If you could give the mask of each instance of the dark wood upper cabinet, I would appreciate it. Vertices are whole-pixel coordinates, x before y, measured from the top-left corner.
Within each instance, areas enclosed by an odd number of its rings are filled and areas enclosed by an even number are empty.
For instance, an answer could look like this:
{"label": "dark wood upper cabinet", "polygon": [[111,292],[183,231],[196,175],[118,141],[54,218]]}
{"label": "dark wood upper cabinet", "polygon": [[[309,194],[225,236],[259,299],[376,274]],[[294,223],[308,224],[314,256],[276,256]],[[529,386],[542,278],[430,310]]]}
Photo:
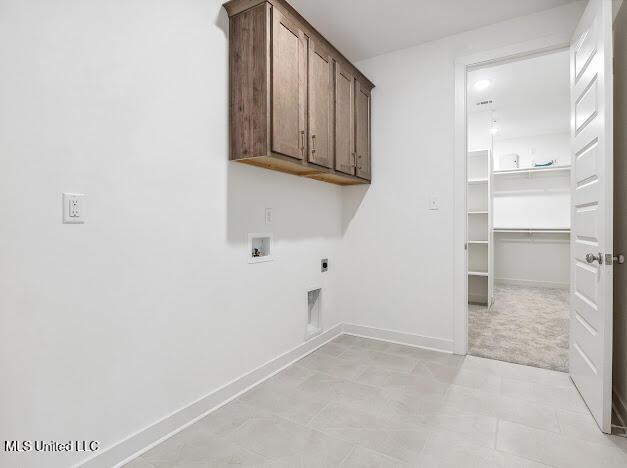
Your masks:
{"label": "dark wood upper cabinet", "polygon": [[329,168],[333,167],[333,129],[332,125],[334,113],[333,84],[333,62],[330,54],[324,47],[311,39],[309,46],[310,53],[309,68],[309,132],[310,136],[309,147],[309,162]]}
{"label": "dark wood upper cabinet", "polygon": [[370,96],[374,85],[284,0],[232,0],[224,4],[230,18],[230,160],[342,185],[368,184],[371,178],[370,123]]}
{"label": "dark wood upper cabinet", "polygon": [[305,148],[305,134],[307,76],[307,44],[303,33],[295,22],[291,21],[278,11],[272,10],[272,54],[271,69],[272,91],[272,151],[287,156],[299,159],[303,159]]}
{"label": "dark wood upper cabinet", "polygon": [[371,96],[370,89],[362,84],[359,80],[355,80],[355,142],[356,164],[356,175],[369,181],[371,177],[371,130],[370,126],[371,112]]}
{"label": "dark wood upper cabinet", "polygon": [[351,68],[336,62],[335,67],[335,170],[343,173],[354,175],[356,162],[355,158],[354,117],[354,80]]}

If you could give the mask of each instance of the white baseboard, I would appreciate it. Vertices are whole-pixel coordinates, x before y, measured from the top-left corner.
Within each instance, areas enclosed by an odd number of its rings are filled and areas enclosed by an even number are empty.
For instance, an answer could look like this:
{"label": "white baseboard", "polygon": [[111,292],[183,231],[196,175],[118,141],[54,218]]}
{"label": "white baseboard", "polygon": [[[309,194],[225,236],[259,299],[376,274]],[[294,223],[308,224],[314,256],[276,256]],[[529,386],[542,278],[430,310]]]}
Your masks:
{"label": "white baseboard", "polygon": [[357,324],[345,323],[343,326],[344,333],[347,334],[359,336],[397,343],[405,345],[430,349],[443,352],[452,353],[454,348],[454,344],[453,340],[418,335],[399,331],[376,328]]}
{"label": "white baseboard", "polygon": [[567,283],[552,282],[546,281],[524,280],[525,279],[500,278],[495,278],[495,283],[499,284],[508,285],[519,285],[535,287],[541,287],[557,289],[569,289],[569,284]]}
{"label": "white baseboard", "polygon": [[189,405],[174,412],[170,415],[106,449],[96,456],[81,462],[76,466],[91,468],[101,468],[118,467],[136,457],[220,407],[236,398],[243,393],[262,382],[341,334],[343,329],[343,324],[338,324],[328,330],[242,376],[228,383]]}
{"label": "white baseboard", "polygon": [[614,411],[617,416],[619,420],[619,425],[624,426],[622,427],[627,427],[627,404],[620,396],[616,387],[614,387],[613,392],[613,399],[612,404]]}

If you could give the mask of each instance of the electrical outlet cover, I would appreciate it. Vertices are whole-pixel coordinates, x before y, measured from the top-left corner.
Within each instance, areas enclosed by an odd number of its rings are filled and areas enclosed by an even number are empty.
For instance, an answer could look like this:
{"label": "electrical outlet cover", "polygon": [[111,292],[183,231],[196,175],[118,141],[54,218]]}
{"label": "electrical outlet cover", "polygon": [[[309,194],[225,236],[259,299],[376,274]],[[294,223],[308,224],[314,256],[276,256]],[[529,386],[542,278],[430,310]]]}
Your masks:
{"label": "electrical outlet cover", "polygon": [[84,224],[84,194],[68,193],[63,193],[63,223],[68,224]]}

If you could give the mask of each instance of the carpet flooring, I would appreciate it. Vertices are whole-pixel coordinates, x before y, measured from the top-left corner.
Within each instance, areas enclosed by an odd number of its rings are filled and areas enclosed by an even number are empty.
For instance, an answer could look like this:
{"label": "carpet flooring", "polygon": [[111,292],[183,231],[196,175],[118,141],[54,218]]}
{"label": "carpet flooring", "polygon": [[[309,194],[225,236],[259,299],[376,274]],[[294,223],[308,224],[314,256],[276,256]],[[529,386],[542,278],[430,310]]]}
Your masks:
{"label": "carpet flooring", "polygon": [[490,310],[483,306],[469,305],[469,354],[482,357],[565,372],[568,372],[569,322],[569,290],[515,285],[495,285],[495,302]]}

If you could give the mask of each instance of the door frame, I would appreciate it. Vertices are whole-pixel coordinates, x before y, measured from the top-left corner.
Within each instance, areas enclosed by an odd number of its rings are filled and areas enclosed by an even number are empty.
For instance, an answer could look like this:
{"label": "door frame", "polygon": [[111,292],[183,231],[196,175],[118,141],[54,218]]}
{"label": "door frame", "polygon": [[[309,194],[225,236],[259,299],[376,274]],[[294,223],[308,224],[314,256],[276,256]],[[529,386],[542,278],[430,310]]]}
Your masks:
{"label": "door frame", "polygon": [[457,58],[455,62],[455,117],[454,162],[454,239],[453,243],[454,263],[454,288],[453,353],[466,356],[468,349],[468,314],[467,291],[467,256],[465,248],[467,235],[466,210],[467,144],[467,75],[469,71],[487,66],[506,63],[530,57],[547,54],[569,48],[571,39],[570,33],[554,35]]}

